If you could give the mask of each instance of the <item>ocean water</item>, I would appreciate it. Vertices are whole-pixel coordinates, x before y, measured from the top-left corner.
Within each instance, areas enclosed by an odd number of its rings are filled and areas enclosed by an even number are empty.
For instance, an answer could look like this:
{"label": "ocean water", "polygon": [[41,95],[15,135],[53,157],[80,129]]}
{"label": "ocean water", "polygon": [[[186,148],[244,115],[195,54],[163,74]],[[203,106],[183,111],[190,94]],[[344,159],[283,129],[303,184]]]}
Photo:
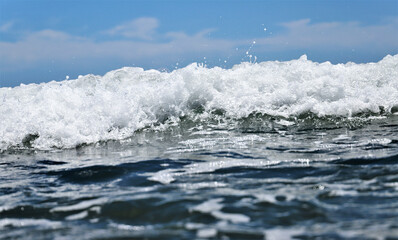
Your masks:
{"label": "ocean water", "polygon": [[305,57],[285,62],[240,63],[230,69],[210,68],[197,63],[169,72],[127,67],[110,72],[102,76],[88,75],[72,80],[19,86],[14,88],[0,88],[0,239],[290,239],[398,239],[398,55],[386,57],[377,63],[358,64],[354,63],[338,64],[312,62]]}

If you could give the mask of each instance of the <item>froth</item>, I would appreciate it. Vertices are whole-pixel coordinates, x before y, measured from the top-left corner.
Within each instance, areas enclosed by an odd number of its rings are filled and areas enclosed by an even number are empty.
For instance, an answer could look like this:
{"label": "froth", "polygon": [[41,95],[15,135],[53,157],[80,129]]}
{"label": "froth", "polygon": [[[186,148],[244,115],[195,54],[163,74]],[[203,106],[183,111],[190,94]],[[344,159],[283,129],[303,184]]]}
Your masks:
{"label": "froth", "polygon": [[349,117],[356,113],[367,112],[377,113],[384,112],[392,112],[398,107],[398,55],[386,57],[378,63],[357,64],[351,63],[334,65],[328,62],[322,63],[311,62],[303,55],[300,59],[284,62],[273,61],[258,63],[242,63],[230,69],[208,68],[195,64],[174,71],[169,73],[128,67],[109,72],[103,76],[90,75],[82,76],[77,79],[39,84],[23,85],[13,88],[0,88],[0,149],[25,145],[40,149],[72,147],[84,143],[91,143],[103,140],[120,139],[130,136],[137,130],[145,127],[168,122],[178,123],[181,117],[208,118],[214,110],[219,110],[230,119],[240,119],[254,112],[287,118],[308,112],[321,116],[336,116]]}

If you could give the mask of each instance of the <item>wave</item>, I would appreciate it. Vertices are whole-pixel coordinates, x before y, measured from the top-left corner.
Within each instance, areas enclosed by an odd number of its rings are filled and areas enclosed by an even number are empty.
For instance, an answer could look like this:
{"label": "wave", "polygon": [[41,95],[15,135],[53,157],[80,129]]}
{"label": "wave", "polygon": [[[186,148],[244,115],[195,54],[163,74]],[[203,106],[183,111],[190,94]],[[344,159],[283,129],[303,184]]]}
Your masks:
{"label": "wave", "polygon": [[23,85],[13,88],[0,88],[0,150],[12,147],[33,147],[38,149],[61,148],[69,148],[80,144],[126,138],[134,134],[137,130],[166,123],[177,125],[185,118],[203,121],[216,117],[224,119],[241,120],[256,115],[276,117],[281,125],[295,124],[295,119],[310,115],[320,118],[348,118],[359,115],[374,116],[393,114],[398,112],[398,55],[392,56],[388,55],[379,62],[362,64],[350,63],[333,65],[329,62],[319,63],[311,61],[304,55],[298,59],[284,62],[272,61],[257,63],[244,62],[226,70],[218,67],[211,68],[195,63],[171,72],[164,72],[133,67],[127,67],[109,72],[103,76],[91,75],[81,76],[77,79],[37,84]]}

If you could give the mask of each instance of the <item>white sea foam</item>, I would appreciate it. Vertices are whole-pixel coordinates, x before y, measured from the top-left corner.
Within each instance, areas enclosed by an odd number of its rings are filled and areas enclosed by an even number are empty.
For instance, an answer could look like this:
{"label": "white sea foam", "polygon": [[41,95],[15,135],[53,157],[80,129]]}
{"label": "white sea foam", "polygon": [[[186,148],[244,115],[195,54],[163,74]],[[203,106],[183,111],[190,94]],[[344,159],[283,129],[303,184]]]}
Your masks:
{"label": "white sea foam", "polygon": [[93,206],[94,205],[102,204],[102,203],[106,202],[106,199],[102,198],[98,198],[100,199],[96,199],[79,202],[78,204],[67,206],[59,206],[51,209],[50,212],[64,212],[80,210],[87,209]]}
{"label": "white sea foam", "polygon": [[198,230],[197,235],[198,238],[211,238],[216,237],[217,233],[217,229],[213,228],[206,228]]}
{"label": "white sea foam", "polygon": [[[386,57],[378,63],[357,64],[351,63],[334,65],[328,62],[320,63],[312,62],[303,55],[300,59],[284,62],[273,61],[258,63],[242,63],[230,69],[208,68],[194,64],[169,73],[152,70],[145,71],[140,68],[124,68],[109,72],[103,76],[87,75],[74,80],[69,80],[39,84],[23,85],[13,88],[0,88],[0,149],[19,146],[24,142],[38,149],[48,149],[53,147],[68,148],[84,143],[92,143],[103,140],[120,139],[130,136],[138,129],[168,120],[176,122],[183,116],[192,116],[193,110],[199,107],[204,111],[197,118],[207,118],[212,110],[221,108],[227,118],[243,118],[254,112],[277,116],[289,117],[306,112],[311,112],[319,116],[334,115],[347,117],[360,112],[379,112],[382,106],[387,113],[398,107],[398,55]],[[280,121],[284,125],[290,125],[291,121]]]}
{"label": "white sea foam", "polygon": [[84,211],[79,213],[71,215],[70,215],[66,217],[66,220],[71,220],[69,221],[76,220],[77,220],[85,218],[88,216],[88,212],[86,211]]}
{"label": "white sea foam", "polygon": [[250,221],[250,218],[242,214],[232,213],[226,213],[221,211],[222,207],[223,209],[223,204],[219,203],[223,201],[223,199],[222,198],[218,198],[216,199],[212,199],[205,202],[196,206],[190,210],[194,211],[211,214],[214,217],[218,219],[223,220],[229,221],[233,223],[237,223],[248,222]]}
{"label": "white sea foam", "polygon": [[52,221],[45,219],[24,219],[18,218],[20,219],[12,218],[2,218],[4,219],[0,219],[0,228],[1,230],[7,227],[29,227],[34,226],[38,228],[45,229],[53,229],[62,227],[62,223],[58,221]]}
{"label": "white sea foam", "polygon": [[185,175],[193,174],[206,173],[213,172],[219,169],[244,166],[245,167],[250,167],[269,166],[274,165],[280,162],[275,160],[271,161],[262,159],[250,159],[249,161],[246,159],[229,159],[225,158],[221,160],[217,160],[201,162],[194,163],[184,166],[184,172],[180,169],[166,168],[168,169],[161,170],[151,175],[148,179],[154,181],[159,182],[163,184],[168,184],[176,180],[177,177]]}
{"label": "white sea foam", "polygon": [[223,205],[219,203],[223,201],[223,199],[222,198],[218,198],[216,199],[212,199],[207,201],[192,208],[193,211],[196,211],[204,213],[210,213],[212,212],[221,210],[223,207]]}

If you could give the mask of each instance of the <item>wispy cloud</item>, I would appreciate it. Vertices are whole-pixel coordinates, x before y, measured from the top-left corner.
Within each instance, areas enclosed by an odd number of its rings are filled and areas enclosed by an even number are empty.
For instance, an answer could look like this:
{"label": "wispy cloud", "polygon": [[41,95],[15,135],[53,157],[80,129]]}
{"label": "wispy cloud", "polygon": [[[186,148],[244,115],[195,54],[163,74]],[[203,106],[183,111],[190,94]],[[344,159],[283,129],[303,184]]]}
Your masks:
{"label": "wispy cloud", "polygon": [[[154,59],[177,59],[181,57],[192,56],[199,54],[203,55],[210,54],[225,53],[234,47],[235,43],[227,40],[219,39],[211,39],[205,36],[213,29],[204,30],[192,35],[187,34],[183,32],[169,32],[162,35],[158,34],[160,41],[151,41],[154,27],[154,25],[145,28],[140,28],[138,32],[121,30],[115,30],[115,34],[124,34],[127,36],[134,37],[134,39],[123,39],[102,41],[73,35],[63,32],[49,29],[31,33],[24,38],[16,42],[0,42],[0,70],[7,71],[28,68],[32,66],[39,66],[41,63],[50,61],[67,62],[73,59],[86,59],[87,62],[105,61],[108,59],[115,59],[126,60],[137,63]],[[138,19],[135,23],[142,21],[144,19]],[[123,29],[115,27],[114,29]]]}
{"label": "wispy cloud", "polygon": [[0,26],[0,32],[6,32],[8,31],[13,27],[14,23],[13,21],[10,21],[5,23],[1,25]]}
{"label": "wispy cloud", "polygon": [[386,23],[378,25],[368,25],[364,26],[357,22],[334,22],[312,23],[310,19],[306,19],[280,24],[287,30],[282,33],[257,40],[258,44],[271,49],[276,50],[297,48],[316,49],[359,48],[377,48],[381,49],[390,48],[398,51],[398,18],[393,18]]}
{"label": "wispy cloud", "polygon": [[128,38],[134,38],[146,40],[151,40],[154,38],[155,30],[158,28],[159,24],[158,20],[156,18],[144,17],[143,18],[139,18],[122,24],[114,27],[108,30],[104,31],[104,33],[109,35],[116,36],[122,36]]}
{"label": "wispy cloud", "polygon": [[[65,32],[48,29],[27,34],[24,38],[14,42],[0,42],[0,70],[5,71],[21,70],[32,67],[40,67],[43,63],[55,60],[60,63],[67,63],[75,59],[82,59],[88,64],[100,61],[104,62],[117,59],[139,65],[143,62],[153,59],[164,59],[165,62],[189,56],[204,56],[231,55],[236,54],[236,48],[249,45],[255,39],[226,39],[209,37],[209,33],[216,29],[205,29],[194,34],[188,34],[184,32],[169,32],[161,34],[157,30],[161,23],[155,18],[138,18],[102,32],[116,37],[106,40],[100,40],[72,35]],[[284,31],[275,32],[267,37],[256,39],[255,53],[267,52],[275,52],[296,49],[331,51],[338,49],[361,48],[365,53],[369,49],[386,49],[395,55],[398,51],[398,18],[393,18],[383,24],[364,26],[357,22],[334,22],[312,23],[309,19],[305,19],[291,22],[283,23]],[[12,26],[12,22],[1,25],[0,30],[9,30]]]}

